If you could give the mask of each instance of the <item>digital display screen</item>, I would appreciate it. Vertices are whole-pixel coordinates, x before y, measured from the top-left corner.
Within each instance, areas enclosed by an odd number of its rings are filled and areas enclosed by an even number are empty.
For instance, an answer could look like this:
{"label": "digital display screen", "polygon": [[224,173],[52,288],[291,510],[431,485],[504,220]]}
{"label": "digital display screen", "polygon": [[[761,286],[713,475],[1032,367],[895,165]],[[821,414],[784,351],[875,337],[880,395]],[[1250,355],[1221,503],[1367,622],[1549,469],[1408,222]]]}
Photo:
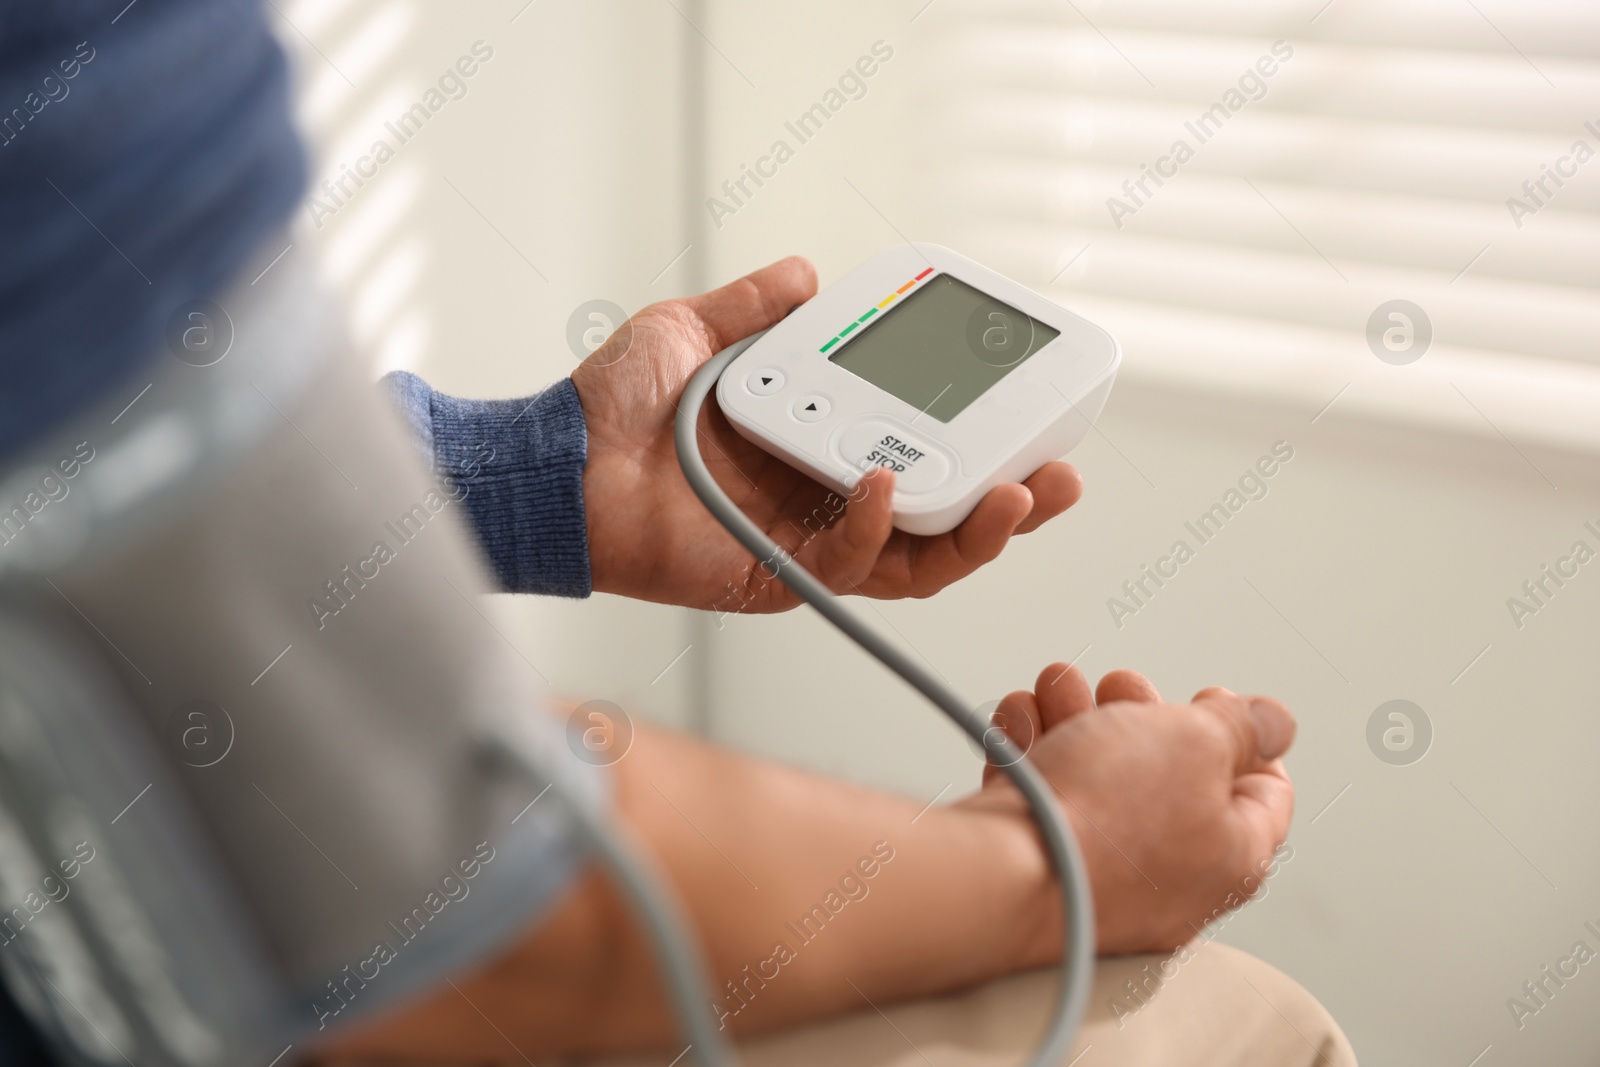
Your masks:
{"label": "digital display screen", "polygon": [[1059,335],[1059,331],[953,277],[940,273],[873,321],[829,356],[830,360],[939,421],[947,423],[1000,380]]}

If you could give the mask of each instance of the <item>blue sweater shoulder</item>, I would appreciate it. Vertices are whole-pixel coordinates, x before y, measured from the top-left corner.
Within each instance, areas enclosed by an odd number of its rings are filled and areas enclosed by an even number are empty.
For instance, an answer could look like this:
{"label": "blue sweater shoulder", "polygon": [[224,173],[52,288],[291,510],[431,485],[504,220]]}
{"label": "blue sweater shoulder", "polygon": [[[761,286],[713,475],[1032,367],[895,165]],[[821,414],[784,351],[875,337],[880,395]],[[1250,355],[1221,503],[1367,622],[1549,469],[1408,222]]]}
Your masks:
{"label": "blue sweater shoulder", "polygon": [[0,8],[0,330],[0,454],[16,450],[97,400],[126,387],[159,352],[170,320],[189,301],[213,298],[294,210],[302,188],[306,163],[290,120],[289,69],[258,0],[167,0],[127,5],[86,0],[4,0]]}

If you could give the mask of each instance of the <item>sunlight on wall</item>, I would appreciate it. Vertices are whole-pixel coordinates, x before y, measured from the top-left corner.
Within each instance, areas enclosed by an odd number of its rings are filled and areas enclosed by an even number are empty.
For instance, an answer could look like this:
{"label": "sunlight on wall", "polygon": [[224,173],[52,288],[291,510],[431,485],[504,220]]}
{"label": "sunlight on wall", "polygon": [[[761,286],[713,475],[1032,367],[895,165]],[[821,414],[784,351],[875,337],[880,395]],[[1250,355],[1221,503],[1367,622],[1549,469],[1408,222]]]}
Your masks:
{"label": "sunlight on wall", "polygon": [[373,375],[416,367],[428,344],[433,320],[425,304],[410,299],[421,282],[432,251],[420,228],[411,226],[428,169],[423,159],[406,157],[406,127],[395,125],[418,97],[418,90],[395,61],[415,31],[419,13],[415,0],[389,0],[361,13],[347,0],[301,0],[277,11],[279,35],[293,55],[299,83],[298,119],[309,142],[312,178],[298,228],[318,247],[325,274],[349,308],[352,339],[371,360]]}

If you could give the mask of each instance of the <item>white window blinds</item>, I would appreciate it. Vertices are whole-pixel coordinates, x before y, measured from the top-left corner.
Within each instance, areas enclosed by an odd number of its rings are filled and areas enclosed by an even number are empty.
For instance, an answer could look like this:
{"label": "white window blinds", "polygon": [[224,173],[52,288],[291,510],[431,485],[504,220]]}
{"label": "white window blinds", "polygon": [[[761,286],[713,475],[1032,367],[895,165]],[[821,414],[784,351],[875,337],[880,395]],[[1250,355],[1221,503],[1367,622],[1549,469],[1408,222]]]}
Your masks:
{"label": "white window blinds", "polygon": [[[1105,324],[1124,342],[1127,374],[1168,384],[1262,395],[1305,406],[1309,417],[1337,394],[1342,409],[1552,445],[1600,448],[1600,3],[1485,0],[1225,0],[1203,4],[1158,0],[941,0],[918,21],[918,122],[924,193],[947,239]],[[1414,302],[1431,322],[1432,344],[1417,361],[1399,367],[1376,358],[1367,341],[1369,316],[1396,298]]]}

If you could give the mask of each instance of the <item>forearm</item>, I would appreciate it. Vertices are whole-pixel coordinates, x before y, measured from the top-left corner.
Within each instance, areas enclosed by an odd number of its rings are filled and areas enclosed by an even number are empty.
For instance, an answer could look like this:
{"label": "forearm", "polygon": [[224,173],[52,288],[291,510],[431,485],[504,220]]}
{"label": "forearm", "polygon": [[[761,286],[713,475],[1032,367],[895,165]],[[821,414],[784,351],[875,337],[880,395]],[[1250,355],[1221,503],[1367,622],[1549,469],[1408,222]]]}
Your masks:
{"label": "forearm", "polygon": [[[625,823],[673,884],[696,929],[714,986],[706,1010],[740,1034],[964,986],[1056,957],[1060,939],[1055,888],[1028,823],[1009,815],[935,806],[921,814],[913,802],[719,751],[686,738],[641,729],[632,751],[617,767],[617,803]],[[348,1051],[495,1059],[513,1054],[505,1038],[529,1056],[669,1045],[676,1037],[653,957],[629,910],[600,875],[589,875],[554,915],[495,965],[429,1002],[375,1027]],[[476,1014],[480,1010],[506,1035],[503,1039]]]}
{"label": "forearm", "polygon": [[[862,996],[881,1002],[965,986],[1049,957],[1059,949],[1054,886],[1029,824],[1013,817],[936,806],[920,814],[915,802],[721,751],[679,736],[655,735],[622,777],[620,798],[628,823],[640,833],[684,900],[704,946],[717,1004],[737,1031],[760,1029],[866,1006]],[[655,987],[654,963],[640,947],[626,969],[643,990]]]}

